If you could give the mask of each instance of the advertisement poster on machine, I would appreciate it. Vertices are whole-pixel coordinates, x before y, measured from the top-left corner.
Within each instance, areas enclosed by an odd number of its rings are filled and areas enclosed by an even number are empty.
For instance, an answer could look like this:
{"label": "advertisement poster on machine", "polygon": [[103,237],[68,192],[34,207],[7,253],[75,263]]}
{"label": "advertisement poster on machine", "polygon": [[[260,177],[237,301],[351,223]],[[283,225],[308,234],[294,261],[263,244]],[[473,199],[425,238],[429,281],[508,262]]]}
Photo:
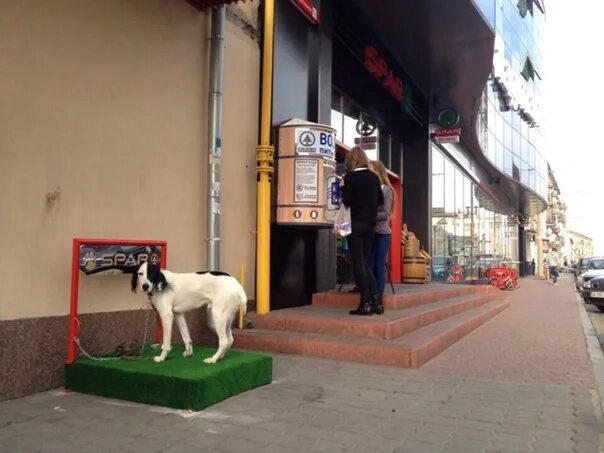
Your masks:
{"label": "advertisement poster on machine", "polygon": [[317,160],[311,159],[295,159],[295,180],[294,185],[295,187],[294,202],[305,202],[318,203],[318,164]]}

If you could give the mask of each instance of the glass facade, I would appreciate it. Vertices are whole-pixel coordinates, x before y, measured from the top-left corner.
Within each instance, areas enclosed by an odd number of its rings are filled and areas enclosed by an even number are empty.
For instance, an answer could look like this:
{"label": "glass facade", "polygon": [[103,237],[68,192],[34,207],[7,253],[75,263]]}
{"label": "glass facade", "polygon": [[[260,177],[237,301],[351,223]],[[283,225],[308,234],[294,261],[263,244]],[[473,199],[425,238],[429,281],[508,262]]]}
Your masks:
{"label": "glass facade", "polygon": [[545,18],[541,8],[541,3],[536,0],[494,0],[496,32],[493,72],[483,95],[477,122],[479,140],[484,154],[500,171],[547,200],[547,162],[543,156],[543,140],[540,126],[541,116],[541,52],[542,28]]}
{"label": "glass facade", "polygon": [[[357,146],[361,143],[361,138],[356,129],[357,123],[361,115],[366,114],[361,107],[348,97],[342,94],[335,86],[332,90],[331,125],[336,131],[336,139],[345,145],[350,147]],[[397,137],[389,132],[388,129],[381,124],[377,123],[375,130],[366,140],[362,145],[369,159],[374,160],[379,160],[383,163],[385,167],[398,175],[402,175],[402,143]]]}
{"label": "glass facade", "polygon": [[454,282],[484,278],[486,269],[503,264],[517,268],[518,230],[516,222],[508,222],[508,216],[494,211],[486,207],[488,198],[473,182],[442,153],[436,145],[431,145],[432,165],[432,277],[434,281]]}

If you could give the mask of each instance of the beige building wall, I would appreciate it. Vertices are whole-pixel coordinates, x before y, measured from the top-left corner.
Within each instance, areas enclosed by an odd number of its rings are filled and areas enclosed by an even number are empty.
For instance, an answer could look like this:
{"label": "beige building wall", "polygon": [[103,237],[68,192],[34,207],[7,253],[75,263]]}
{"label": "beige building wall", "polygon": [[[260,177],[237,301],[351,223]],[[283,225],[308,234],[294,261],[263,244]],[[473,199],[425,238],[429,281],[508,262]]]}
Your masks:
{"label": "beige building wall", "polygon": [[[0,300],[0,321],[68,314],[70,279],[71,243],[73,237],[159,239],[168,240],[168,268],[177,271],[206,269],[206,199],[209,36],[209,14],[200,12],[183,0],[3,0],[0,21],[0,193],[2,251],[0,281],[5,297]],[[257,136],[259,45],[231,22],[227,23],[225,59],[222,185],[222,270],[238,276],[241,264],[245,264],[247,297],[253,298],[255,234],[255,148]],[[130,292],[128,276],[81,277],[80,282],[80,312],[85,313],[136,309],[145,301]],[[247,15],[256,14],[257,1],[243,4]]]}

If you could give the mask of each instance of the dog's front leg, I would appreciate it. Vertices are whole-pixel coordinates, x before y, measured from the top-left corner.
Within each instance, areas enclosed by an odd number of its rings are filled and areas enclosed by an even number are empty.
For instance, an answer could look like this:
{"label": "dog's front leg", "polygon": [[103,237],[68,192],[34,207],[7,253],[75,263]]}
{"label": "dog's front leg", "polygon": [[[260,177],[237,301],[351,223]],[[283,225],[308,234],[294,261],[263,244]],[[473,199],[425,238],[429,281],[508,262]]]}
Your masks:
{"label": "dog's front leg", "polygon": [[176,324],[180,332],[183,342],[185,346],[185,350],[183,353],[183,357],[187,357],[192,355],[193,353],[192,343],[189,331],[187,325],[185,315],[182,313],[176,313],[175,318]]}
{"label": "dog's front leg", "polygon": [[161,322],[162,323],[163,337],[162,351],[159,355],[153,358],[156,363],[163,362],[171,349],[171,342],[173,319],[173,313],[170,311],[159,311]]}

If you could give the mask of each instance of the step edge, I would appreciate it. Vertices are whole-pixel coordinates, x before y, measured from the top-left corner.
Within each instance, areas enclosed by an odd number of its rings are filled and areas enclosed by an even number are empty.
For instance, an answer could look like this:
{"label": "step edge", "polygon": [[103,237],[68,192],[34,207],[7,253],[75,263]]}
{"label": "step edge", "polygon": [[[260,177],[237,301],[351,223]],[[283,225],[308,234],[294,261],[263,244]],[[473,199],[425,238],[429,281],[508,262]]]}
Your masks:
{"label": "step edge", "polygon": [[[402,341],[399,344],[410,351],[410,368],[419,368],[468,335],[507,309],[511,303],[510,301],[490,301],[491,305],[487,304],[475,307],[476,312],[469,315],[467,311],[458,314],[460,321],[450,328],[434,336],[428,336],[427,340],[422,343],[416,344],[412,342],[404,342],[405,336],[401,337]],[[425,354],[435,342],[441,341],[444,337],[446,346],[433,354]],[[419,335],[422,328],[427,330],[436,328],[438,323],[434,323],[409,333],[409,337],[415,335]],[[438,321],[451,321],[455,316]],[[465,315],[468,319],[463,319]]]}

